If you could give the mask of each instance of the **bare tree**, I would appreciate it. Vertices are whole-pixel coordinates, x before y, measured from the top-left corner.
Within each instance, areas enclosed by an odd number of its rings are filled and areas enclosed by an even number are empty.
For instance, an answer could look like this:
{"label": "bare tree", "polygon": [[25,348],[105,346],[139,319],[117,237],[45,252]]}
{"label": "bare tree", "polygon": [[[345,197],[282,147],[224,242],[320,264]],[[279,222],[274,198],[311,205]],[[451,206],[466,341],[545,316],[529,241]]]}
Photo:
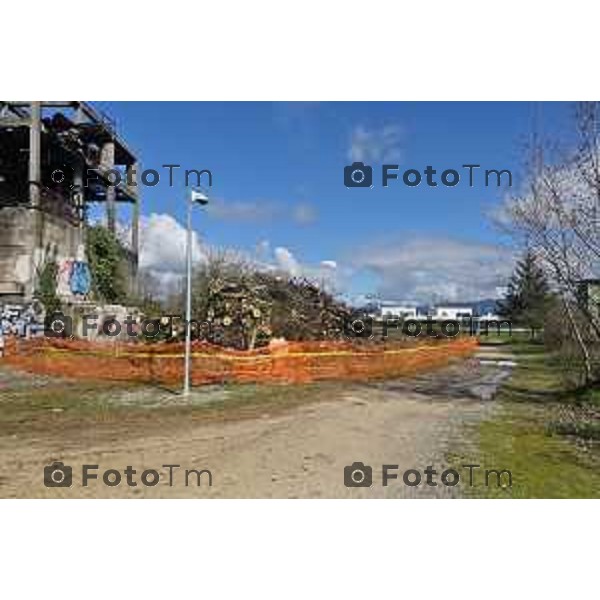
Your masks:
{"label": "bare tree", "polygon": [[584,370],[584,383],[589,384],[597,378],[594,366],[594,350],[600,337],[600,323],[597,313],[585,302],[579,301],[582,281],[597,276],[600,263],[600,230],[599,226],[600,192],[599,116],[597,103],[584,103],[578,106],[577,118],[579,144],[559,161],[551,164],[545,162],[540,148],[535,148],[536,164],[525,193],[509,199],[504,206],[510,231],[524,245],[530,249],[543,264],[561,299],[570,329],[582,355]]}

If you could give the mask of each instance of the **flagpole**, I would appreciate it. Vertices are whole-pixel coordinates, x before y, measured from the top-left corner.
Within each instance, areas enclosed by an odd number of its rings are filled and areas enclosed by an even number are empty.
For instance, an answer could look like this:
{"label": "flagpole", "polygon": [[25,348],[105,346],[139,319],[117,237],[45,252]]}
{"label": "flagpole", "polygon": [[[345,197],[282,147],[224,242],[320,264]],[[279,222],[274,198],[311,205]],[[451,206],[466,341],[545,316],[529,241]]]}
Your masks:
{"label": "flagpole", "polygon": [[192,270],[192,192],[190,189],[187,199],[187,232],[186,255],[187,280],[186,291],[186,317],[185,328],[186,332],[185,343],[185,364],[184,387],[183,392],[184,396],[188,396],[190,391],[191,334],[191,292]]}

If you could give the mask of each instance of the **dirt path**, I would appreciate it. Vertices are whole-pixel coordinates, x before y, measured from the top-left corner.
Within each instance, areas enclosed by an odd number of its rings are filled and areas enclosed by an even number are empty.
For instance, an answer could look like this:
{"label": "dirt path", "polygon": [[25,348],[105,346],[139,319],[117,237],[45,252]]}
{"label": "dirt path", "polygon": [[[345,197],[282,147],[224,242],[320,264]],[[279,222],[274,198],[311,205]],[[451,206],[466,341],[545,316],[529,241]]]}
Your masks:
{"label": "dirt path", "polygon": [[[492,392],[508,371],[473,359],[429,375],[416,378],[365,384],[350,384],[315,402],[282,413],[235,421],[199,423],[182,413],[177,419],[165,420],[163,429],[158,412],[152,426],[140,431],[140,424],[132,425],[128,436],[127,424],[109,421],[81,435],[73,435],[66,429],[63,435],[16,435],[0,437],[0,497],[167,497],[276,498],[444,497],[460,495],[460,488],[403,485],[400,478],[404,470],[414,468],[422,471],[431,464],[440,472],[446,467],[445,454],[455,437],[461,435],[463,424],[483,418],[493,407]],[[73,486],[69,488],[46,488],[43,483],[43,466],[54,460],[60,460],[73,467]],[[344,467],[356,461],[373,466],[373,485],[369,488],[347,488],[344,484]],[[128,487],[124,473],[120,486],[108,487],[101,482],[102,472],[111,468],[123,471],[130,464],[136,471],[137,487]],[[399,465],[400,480],[393,481],[386,487],[381,486],[381,467],[383,463]],[[82,463],[99,465],[99,478],[86,487],[81,487]],[[161,473],[161,482],[152,488],[142,485],[140,478],[143,469],[155,469]],[[193,473],[185,486],[184,469],[210,469],[213,485],[208,487],[208,474],[203,474],[199,488]],[[168,486],[168,464],[182,465],[180,469],[173,468],[173,486]]]}

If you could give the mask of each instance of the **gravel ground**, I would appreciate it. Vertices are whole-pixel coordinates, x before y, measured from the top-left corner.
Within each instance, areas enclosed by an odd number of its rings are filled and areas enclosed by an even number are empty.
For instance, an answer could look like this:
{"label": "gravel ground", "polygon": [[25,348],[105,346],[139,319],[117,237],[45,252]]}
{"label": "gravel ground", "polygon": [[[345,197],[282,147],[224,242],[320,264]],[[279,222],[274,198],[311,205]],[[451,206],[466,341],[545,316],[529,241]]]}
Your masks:
{"label": "gravel ground", "polygon": [[[116,407],[135,407],[150,415],[145,422],[120,422],[119,411],[107,410],[105,422],[95,421],[93,427],[75,431],[64,426],[61,413],[52,415],[52,435],[39,431],[0,436],[0,497],[111,497],[330,498],[460,497],[460,487],[428,486],[409,487],[402,483],[402,473],[408,469],[424,470],[430,464],[440,473],[449,466],[443,463],[447,452],[466,424],[476,422],[494,411],[493,393],[510,369],[470,359],[435,372],[413,378],[325,388],[317,401],[275,414],[259,414],[251,418],[226,421],[194,419],[184,409],[175,417],[163,418],[162,407],[178,402],[173,392],[144,388],[111,394],[108,402]],[[43,466],[57,459],[73,467],[73,487],[44,487]],[[358,461],[373,466],[373,486],[348,488],[344,484],[344,467]],[[215,386],[195,392],[190,404],[227,402],[237,392]],[[112,488],[101,483],[102,473],[111,468],[123,471],[130,464],[136,471],[137,487],[128,487],[124,473],[121,484]],[[46,386],[49,380],[17,376],[0,369],[0,389],[24,385]],[[99,465],[99,479],[84,488],[81,484],[83,463]],[[381,484],[382,464],[398,464],[399,478],[385,486]],[[144,469],[156,469],[162,476],[157,486],[143,486],[139,477]],[[186,487],[184,469],[210,469],[213,486],[208,486],[208,474],[203,474],[199,488],[193,473]],[[182,465],[173,470],[173,486],[168,486],[168,464]]]}

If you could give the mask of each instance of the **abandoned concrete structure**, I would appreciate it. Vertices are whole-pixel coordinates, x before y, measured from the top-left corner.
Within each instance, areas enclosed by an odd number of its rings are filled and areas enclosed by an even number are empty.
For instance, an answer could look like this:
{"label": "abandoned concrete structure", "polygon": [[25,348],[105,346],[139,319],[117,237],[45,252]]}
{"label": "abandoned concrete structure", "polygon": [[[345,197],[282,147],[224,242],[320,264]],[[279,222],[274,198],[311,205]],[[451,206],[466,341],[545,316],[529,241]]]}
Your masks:
{"label": "abandoned concrete structure", "polygon": [[123,253],[129,272],[129,282],[136,282],[139,244],[139,206],[138,187],[129,177],[116,185],[111,185],[110,170],[137,172],[137,159],[117,133],[113,122],[87,103],[76,101],[62,101],[0,102],[0,299],[30,300],[35,292],[37,276],[48,258],[56,261],[77,257],[80,261],[85,243],[85,226],[89,206],[93,203],[105,203],[107,228],[115,232],[117,220],[117,204],[128,203],[132,204],[130,236]]}

